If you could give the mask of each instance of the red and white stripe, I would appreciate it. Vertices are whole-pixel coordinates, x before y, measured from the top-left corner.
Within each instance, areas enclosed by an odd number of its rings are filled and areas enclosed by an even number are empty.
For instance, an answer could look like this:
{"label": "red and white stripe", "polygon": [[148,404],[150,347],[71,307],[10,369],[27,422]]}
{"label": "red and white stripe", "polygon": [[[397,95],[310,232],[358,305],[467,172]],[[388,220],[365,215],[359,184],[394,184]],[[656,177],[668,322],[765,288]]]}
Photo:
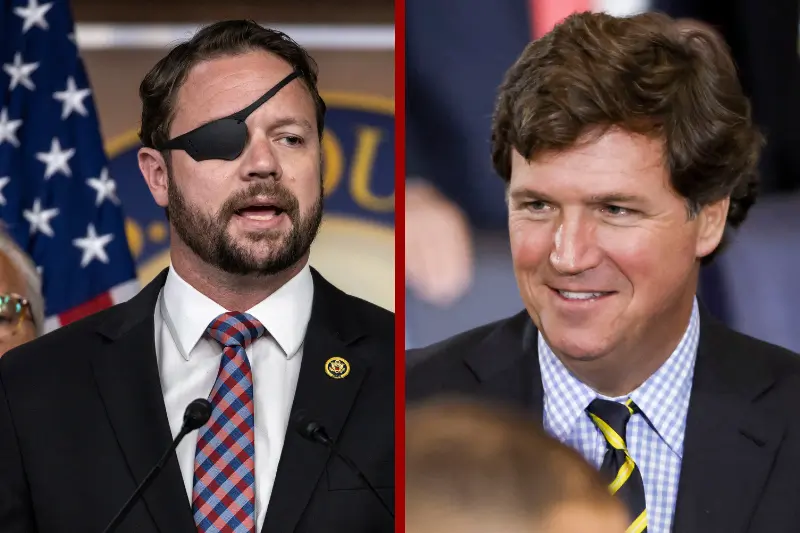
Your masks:
{"label": "red and white stripe", "polygon": [[70,323],[117,304],[122,303],[128,300],[138,293],[140,289],[140,284],[137,279],[133,279],[116,286],[92,299],[62,313],[45,318],[44,329],[45,333],[52,331]]}

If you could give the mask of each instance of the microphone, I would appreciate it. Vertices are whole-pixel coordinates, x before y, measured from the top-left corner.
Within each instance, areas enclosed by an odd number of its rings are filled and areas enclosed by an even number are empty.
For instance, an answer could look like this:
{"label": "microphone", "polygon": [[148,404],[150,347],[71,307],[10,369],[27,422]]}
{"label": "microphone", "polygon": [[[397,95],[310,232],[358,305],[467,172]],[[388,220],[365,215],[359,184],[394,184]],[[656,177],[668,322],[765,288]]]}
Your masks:
{"label": "microphone", "polygon": [[305,411],[300,410],[292,415],[292,420],[294,428],[301,436],[307,440],[324,445],[328,448],[364,482],[379,501],[384,508],[394,520],[394,513],[381,496],[354,462],[340,452],[328,435],[324,427],[318,422],[308,417]]}
{"label": "microphone", "polygon": [[162,470],[170,456],[175,450],[184,437],[193,431],[202,427],[210,418],[212,411],[212,406],[208,400],[200,398],[192,401],[185,409],[182,427],[170,446],[155,466],[150,471],[125,504],[104,530],[104,533],[110,533],[115,530],[130,511],[135,503],[140,499],[146,490]]}

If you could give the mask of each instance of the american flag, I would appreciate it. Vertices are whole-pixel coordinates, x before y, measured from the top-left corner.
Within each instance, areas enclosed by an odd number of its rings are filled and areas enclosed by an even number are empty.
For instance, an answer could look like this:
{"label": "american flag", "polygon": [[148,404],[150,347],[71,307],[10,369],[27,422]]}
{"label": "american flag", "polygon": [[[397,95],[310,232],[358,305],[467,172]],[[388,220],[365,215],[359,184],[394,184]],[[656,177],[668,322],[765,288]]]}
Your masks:
{"label": "american flag", "polygon": [[68,0],[0,0],[0,153],[0,215],[14,239],[31,255],[42,276],[47,331],[130,298],[138,289],[134,262],[126,240],[124,218],[114,181],[109,173],[90,85],[76,43],[73,20]]}

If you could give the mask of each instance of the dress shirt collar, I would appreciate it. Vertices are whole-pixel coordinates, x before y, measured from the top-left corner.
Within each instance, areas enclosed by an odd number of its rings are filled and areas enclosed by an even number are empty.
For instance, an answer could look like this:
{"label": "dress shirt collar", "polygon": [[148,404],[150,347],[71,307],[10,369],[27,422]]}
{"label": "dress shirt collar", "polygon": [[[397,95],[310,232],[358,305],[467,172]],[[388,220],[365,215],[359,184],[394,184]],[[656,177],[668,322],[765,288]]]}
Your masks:
{"label": "dress shirt collar", "polygon": [[[274,293],[250,309],[245,311],[260,321],[282,349],[287,359],[294,357],[298,352],[303,342],[311,313],[314,287],[309,265],[307,263],[302,270]],[[182,278],[170,265],[162,296],[168,315],[174,327],[175,340],[184,358],[188,360],[194,347],[204,334],[207,327],[213,319],[227,310],[197,290]]]}
{"label": "dress shirt collar", "polygon": [[538,350],[548,424],[556,437],[563,442],[571,434],[580,417],[587,416],[583,413],[594,398],[622,401],[630,397],[641,410],[659,435],[674,453],[682,457],[685,422],[688,408],[699,337],[699,307],[695,298],[689,323],[681,340],[666,362],[639,387],[627,396],[619,398],[605,397],[583,383],[566,368],[547,344],[542,335],[538,333]]}

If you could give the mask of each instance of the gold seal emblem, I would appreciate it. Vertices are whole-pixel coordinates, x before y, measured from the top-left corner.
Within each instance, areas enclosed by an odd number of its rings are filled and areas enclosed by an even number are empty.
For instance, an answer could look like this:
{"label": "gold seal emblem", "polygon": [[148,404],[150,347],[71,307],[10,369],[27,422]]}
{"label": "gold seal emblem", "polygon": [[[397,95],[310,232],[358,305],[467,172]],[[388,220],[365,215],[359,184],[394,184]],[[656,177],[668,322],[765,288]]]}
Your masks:
{"label": "gold seal emblem", "polygon": [[350,365],[346,360],[340,357],[333,357],[328,360],[325,365],[325,371],[328,376],[335,379],[341,379],[347,376],[350,371]]}

